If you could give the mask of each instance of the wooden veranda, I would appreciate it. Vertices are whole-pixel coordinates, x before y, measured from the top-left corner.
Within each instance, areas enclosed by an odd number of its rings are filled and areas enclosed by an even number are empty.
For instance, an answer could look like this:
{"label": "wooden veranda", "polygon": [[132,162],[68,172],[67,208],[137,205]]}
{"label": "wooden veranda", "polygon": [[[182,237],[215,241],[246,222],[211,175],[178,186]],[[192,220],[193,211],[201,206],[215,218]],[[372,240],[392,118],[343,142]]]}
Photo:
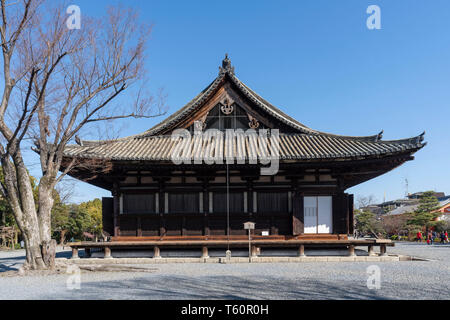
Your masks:
{"label": "wooden veranda", "polygon": [[[77,242],[68,244],[72,249],[72,259],[79,259],[78,250],[85,249],[86,256],[89,257],[91,249],[102,249],[104,252],[104,258],[112,258],[111,252],[115,249],[125,250],[136,249],[152,249],[154,253],[152,258],[160,258],[161,249],[197,249],[201,250],[201,258],[209,258],[208,251],[210,248],[219,249],[224,249],[224,254],[226,248],[235,249],[248,248],[249,244],[249,239],[245,237],[234,236],[229,240],[224,237],[211,236],[207,237],[199,237],[179,238],[181,237],[167,237],[158,239],[155,237],[121,237],[115,241],[107,242]],[[258,256],[261,248],[298,248],[298,256],[305,256],[305,248],[346,248],[349,256],[355,256],[355,247],[367,247],[369,256],[375,255],[374,248],[379,247],[381,256],[387,255],[386,246],[395,246],[391,240],[381,239],[349,239],[344,235],[341,237],[337,235],[334,239],[325,236],[321,237],[292,237],[272,236],[268,237],[256,236],[251,238],[251,253],[253,257]]]}

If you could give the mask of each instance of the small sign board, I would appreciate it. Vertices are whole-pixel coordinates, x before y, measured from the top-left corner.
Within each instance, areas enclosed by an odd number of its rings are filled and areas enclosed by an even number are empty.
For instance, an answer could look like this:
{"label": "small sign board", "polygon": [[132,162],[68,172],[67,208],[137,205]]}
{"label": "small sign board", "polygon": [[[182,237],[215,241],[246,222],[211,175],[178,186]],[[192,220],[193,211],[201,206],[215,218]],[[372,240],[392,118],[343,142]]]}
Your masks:
{"label": "small sign board", "polygon": [[244,223],[244,229],[249,230],[254,230],[255,228],[255,223],[253,222],[248,222]]}

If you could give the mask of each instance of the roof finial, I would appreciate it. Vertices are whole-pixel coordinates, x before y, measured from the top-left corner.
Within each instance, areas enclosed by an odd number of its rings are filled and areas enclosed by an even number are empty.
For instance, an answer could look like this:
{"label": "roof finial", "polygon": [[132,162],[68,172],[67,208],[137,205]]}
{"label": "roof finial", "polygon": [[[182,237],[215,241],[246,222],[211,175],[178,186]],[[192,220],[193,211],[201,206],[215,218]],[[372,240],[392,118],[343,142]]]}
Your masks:
{"label": "roof finial", "polygon": [[231,64],[231,62],[228,56],[228,52],[227,54],[226,52],[225,57],[222,62],[222,66],[223,67],[219,68],[221,73],[224,72],[231,72],[229,73],[234,74],[234,68]]}

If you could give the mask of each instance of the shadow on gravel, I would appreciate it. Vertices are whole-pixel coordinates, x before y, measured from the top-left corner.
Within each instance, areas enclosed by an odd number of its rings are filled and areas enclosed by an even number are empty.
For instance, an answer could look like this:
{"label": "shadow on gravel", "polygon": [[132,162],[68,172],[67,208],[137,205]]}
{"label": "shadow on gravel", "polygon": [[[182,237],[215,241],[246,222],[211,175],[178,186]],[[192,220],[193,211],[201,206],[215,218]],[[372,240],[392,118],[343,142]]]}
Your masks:
{"label": "shadow on gravel", "polygon": [[15,263],[17,264],[10,265],[0,264],[0,273],[10,271],[17,271],[18,269],[22,264],[23,263]]}
{"label": "shadow on gravel", "polygon": [[17,271],[22,264],[23,264],[25,260],[25,256],[18,256],[14,257],[10,257],[0,258],[0,273],[10,271]]}
{"label": "shadow on gravel", "polygon": [[[8,256],[0,258],[0,274],[1,272],[12,271],[17,271],[20,267],[25,262],[26,256],[24,255],[20,255],[18,256],[12,256],[10,257]],[[71,256],[71,252],[69,251],[65,251],[61,252],[57,252],[56,254],[56,258],[70,258]]]}
{"label": "shadow on gravel", "polygon": [[334,283],[324,281],[304,280],[293,282],[288,279],[282,279],[274,277],[266,277],[262,280],[233,276],[214,276],[198,278],[188,278],[176,276],[159,276],[147,278],[137,278],[128,280],[82,283],[81,290],[67,292],[58,298],[65,299],[161,299],[165,300],[174,299],[229,299],[234,300],[257,299],[296,299],[301,300],[306,299],[310,300],[319,299],[387,299],[375,291],[367,289],[364,283],[354,284],[356,283],[345,282],[338,286]]}

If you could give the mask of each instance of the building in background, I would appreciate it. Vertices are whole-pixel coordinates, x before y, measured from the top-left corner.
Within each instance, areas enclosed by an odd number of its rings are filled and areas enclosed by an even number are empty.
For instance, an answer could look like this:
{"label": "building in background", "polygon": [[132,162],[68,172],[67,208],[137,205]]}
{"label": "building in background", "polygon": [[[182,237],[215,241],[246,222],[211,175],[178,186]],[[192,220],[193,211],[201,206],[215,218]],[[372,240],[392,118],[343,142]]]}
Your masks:
{"label": "building in background", "polygon": [[[424,192],[416,192],[408,195],[406,199],[400,199],[388,201],[378,204],[373,204],[359,209],[367,210],[377,215],[399,215],[407,213],[411,213],[415,211],[419,206],[420,198]],[[440,209],[438,210],[445,215],[450,212],[450,195],[447,195],[443,192],[435,192],[434,195],[439,202]]]}

